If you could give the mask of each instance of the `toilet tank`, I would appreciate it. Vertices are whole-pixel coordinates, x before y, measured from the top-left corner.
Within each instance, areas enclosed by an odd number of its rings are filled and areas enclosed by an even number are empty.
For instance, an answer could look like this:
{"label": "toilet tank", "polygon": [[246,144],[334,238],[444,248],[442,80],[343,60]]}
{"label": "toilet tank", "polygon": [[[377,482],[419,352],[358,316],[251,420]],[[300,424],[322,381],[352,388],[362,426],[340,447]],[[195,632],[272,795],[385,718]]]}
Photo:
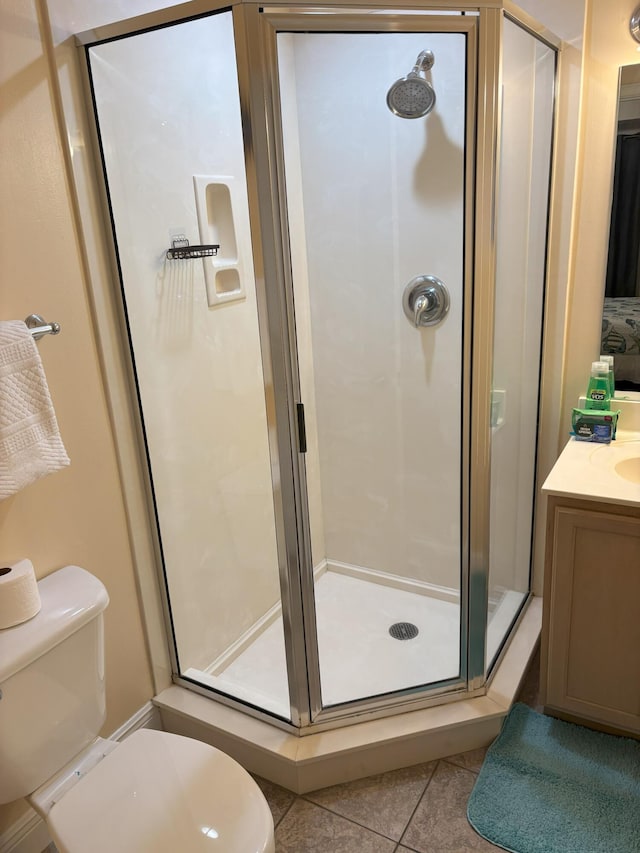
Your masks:
{"label": "toilet tank", "polygon": [[104,666],[103,613],[109,601],[105,586],[96,578],[79,566],[67,566],[37,582],[42,605],[38,614],[26,622],[0,631],[0,803],[6,803],[31,793],[67,763],[96,737],[106,717]]}

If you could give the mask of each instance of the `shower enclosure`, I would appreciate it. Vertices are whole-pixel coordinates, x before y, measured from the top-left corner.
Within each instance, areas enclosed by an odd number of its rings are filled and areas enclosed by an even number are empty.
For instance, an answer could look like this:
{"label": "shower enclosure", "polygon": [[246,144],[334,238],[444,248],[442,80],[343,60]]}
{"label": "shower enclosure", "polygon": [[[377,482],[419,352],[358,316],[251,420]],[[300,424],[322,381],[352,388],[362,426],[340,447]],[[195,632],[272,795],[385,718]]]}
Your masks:
{"label": "shower enclosure", "polygon": [[278,723],[300,729],[480,694],[529,596],[555,74],[556,48],[514,10],[466,6],[399,10],[236,3],[189,3],[192,17],[176,21],[169,10],[82,36],[102,172],[148,471],[152,525],[155,531],[177,682]]}

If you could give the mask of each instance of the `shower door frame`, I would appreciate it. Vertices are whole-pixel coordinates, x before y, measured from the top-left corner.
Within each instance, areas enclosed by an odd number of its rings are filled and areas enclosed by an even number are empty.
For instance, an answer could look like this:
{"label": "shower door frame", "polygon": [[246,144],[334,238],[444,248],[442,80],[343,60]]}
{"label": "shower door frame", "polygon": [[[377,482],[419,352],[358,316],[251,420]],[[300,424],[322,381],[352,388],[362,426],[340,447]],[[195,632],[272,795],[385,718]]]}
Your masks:
{"label": "shower door frame", "polygon": [[[289,571],[297,573],[302,601],[298,610],[305,634],[305,670],[294,671],[290,688],[292,705],[304,728],[315,731],[357,715],[357,720],[436,704],[444,696],[475,695],[484,693],[488,574],[489,431],[471,430],[471,422],[489,424],[493,323],[486,320],[487,305],[492,312],[495,255],[493,220],[480,237],[474,237],[475,209],[494,211],[496,117],[499,64],[498,58],[500,10],[486,9],[470,15],[427,14],[415,9],[398,14],[382,12],[371,15],[369,9],[276,7],[247,4],[234,8],[238,29],[244,31],[251,88],[250,100],[252,136],[262,143],[254,146],[257,169],[256,203],[261,228],[265,267],[267,313],[279,316],[278,327],[285,332],[288,344],[284,362],[272,364],[277,398],[288,403],[280,423],[288,419],[288,431],[280,439],[279,460],[287,459],[290,501],[284,505]],[[460,676],[432,687],[424,684],[382,696],[366,697],[326,708],[322,708],[305,466],[298,439],[297,405],[303,403],[298,372],[292,271],[288,234],[283,142],[280,115],[277,50],[277,32],[390,32],[457,32],[466,34],[465,150],[462,366],[461,495],[460,549]],[[472,386],[472,353],[485,359]],[[479,79],[485,79],[491,95],[477,93]],[[473,295],[481,280],[486,299],[476,301]],[[285,646],[296,641],[285,625]],[[475,456],[486,463],[472,468],[469,461]],[[484,114],[476,114],[476,102],[484,106]],[[264,249],[275,246],[270,258]],[[472,327],[483,331],[472,336]],[[468,596],[473,581],[474,596]]]}
{"label": "shower door frame", "polygon": [[[451,699],[485,694],[487,678],[485,662],[489,557],[490,435],[490,396],[493,347],[493,307],[495,283],[495,213],[499,118],[501,23],[504,14],[544,42],[546,33],[510,2],[469,3],[447,0],[431,5],[443,14],[439,16],[416,7],[389,11],[385,5],[355,0],[346,9],[336,0],[328,0],[321,6],[282,6],[271,0],[196,0],[98,28],[79,36],[81,62],[86,67],[85,51],[91,44],[228,10],[232,11],[245,149],[245,162],[268,419],[281,592],[291,712],[290,722],[180,676],[172,643],[171,610],[164,582],[149,471],[143,473],[150,529],[139,536],[152,538],[175,683],[281,728],[302,734],[440,703],[445,695]],[[461,670],[465,677],[442,688],[413,688],[381,698],[356,700],[324,711],[321,706],[317,644],[308,641],[315,632],[314,610],[304,605],[303,597],[313,595],[304,463],[299,451],[296,403],[300,401],[296,354],[281,137],[278,129],[279,107],[275,36],[278,26],[303,30],[391,32],[436,30],[438,22],[447,22],[440,30],[473,32],[466,41],[474,43],[471,57],[467,56],[467,116],[465,162],[465,218],[463,379],[462,502],[462,599],[468,598],[461,621]],[[143,460],[145,453],[133,372],[125,346],[131,404]],[[90,127],[98,175],[102,175],[95,127]],[[103,181],[97,178],[107,224],[110,216]],[[117,281],[118,264],[111,239],[105,240]],[[117,324],[126,328],[119,306]],[[470,15],[449,15],[467,10]]]}

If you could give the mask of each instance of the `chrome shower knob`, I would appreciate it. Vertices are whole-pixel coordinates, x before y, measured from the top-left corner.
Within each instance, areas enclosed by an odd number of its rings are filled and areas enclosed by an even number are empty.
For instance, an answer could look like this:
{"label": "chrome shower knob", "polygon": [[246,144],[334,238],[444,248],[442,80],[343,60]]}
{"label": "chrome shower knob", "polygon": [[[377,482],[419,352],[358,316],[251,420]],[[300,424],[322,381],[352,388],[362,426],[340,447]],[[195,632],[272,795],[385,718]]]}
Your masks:
{"label": "chrome shower knob", "polygon": [[434,276],[424,275],[412,279],[407,285],[403,293],[403,309],[406,316],[416,328],[431,326],[440,323],[446,315],[449,309],[450,300],[448,291],[443,282]]}

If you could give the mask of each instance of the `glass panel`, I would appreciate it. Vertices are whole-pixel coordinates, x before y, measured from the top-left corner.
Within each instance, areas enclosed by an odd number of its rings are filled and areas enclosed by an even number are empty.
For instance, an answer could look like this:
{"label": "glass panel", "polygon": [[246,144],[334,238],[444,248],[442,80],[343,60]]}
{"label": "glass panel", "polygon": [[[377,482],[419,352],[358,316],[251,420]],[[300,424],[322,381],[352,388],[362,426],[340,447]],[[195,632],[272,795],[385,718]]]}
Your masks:
{"label": "glass panel", "polygon": [[541,348],[554,93],[555,52],[506,18],[504,22],[501,151],[498,176],[497,253],[491,440],[491,515],[489,601],[486,662],[490,666],[530,589],[530,571]]}
{"label": "glass panel", "polygon": [[[307,420],[308,451],[306,458],[322,700],[326,706],[460,677],[461,512],[461,422],[466,38],[463,34],[427,33],[348,34],[289,33],[277,35],[287,196],[301,385]],[[425,74],[436,92],[435,107],[428,116],[409,121],[392,113],[385,102],[391,85],[410,72],[420,52],[432,50],[435,62]],[[403,311],[403,290],[413,278],[429,275],[442,280],[450,294],[450,309],[440,324],[417,329]],[[405,91],[397,109],[413,108],[413,93]],[[390,628],[407,622],[394,639]]]}
{"label": "glass panel", "polygon": [[[151,471],[180,675],[289,719],[290,715],[281,613],[270,462],[249,225],[243,143],[231,12],[227,12],[91,47],[89,55],[128,320]],[[182,246],[183,236],[192,244],[220,244],[217,257],[167,260],[165,253],[173,241]],[[268,666],[254,660],[256,641],[268,645]]]}

